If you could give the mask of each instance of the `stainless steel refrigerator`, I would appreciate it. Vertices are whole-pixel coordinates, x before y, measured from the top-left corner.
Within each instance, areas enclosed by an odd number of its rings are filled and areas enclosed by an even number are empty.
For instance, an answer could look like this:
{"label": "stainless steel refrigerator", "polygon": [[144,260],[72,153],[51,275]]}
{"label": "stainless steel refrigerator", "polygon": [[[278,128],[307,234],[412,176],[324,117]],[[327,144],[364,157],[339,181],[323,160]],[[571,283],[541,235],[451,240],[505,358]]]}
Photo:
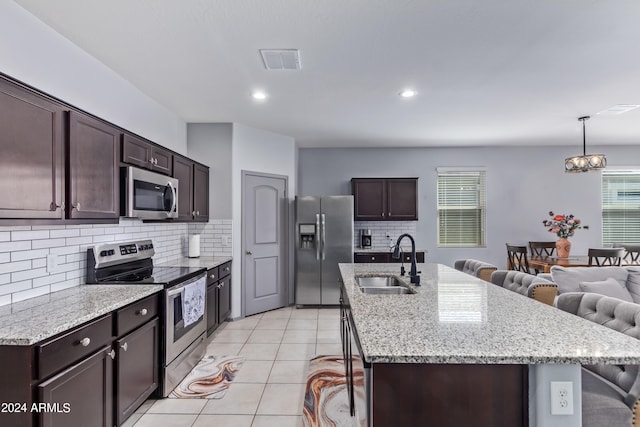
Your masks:
{"label": "stainless steel refrigerator", "polygon": [[302,196],[296,198],[296,223],[295,227],[296,249],[295,285],[296,289],[296,305],[339,305],[340,285],[341,278],[337,263],[353,263],[353,196]]}

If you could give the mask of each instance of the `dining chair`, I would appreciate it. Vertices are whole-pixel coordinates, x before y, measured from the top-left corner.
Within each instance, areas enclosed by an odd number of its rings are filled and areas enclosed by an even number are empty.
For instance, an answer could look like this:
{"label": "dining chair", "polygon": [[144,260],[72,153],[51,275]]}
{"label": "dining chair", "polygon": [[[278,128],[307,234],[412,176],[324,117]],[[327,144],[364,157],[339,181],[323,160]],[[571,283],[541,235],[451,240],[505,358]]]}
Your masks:
{"label": "dining chair", "polygon": [[[530,241],[529,244],[530,253],[532,257],[537,257],[554,256],[556,249],[556,241],[550,241],[538,242]],[[540,270],[534,268],[535,273],[536,275],[540,273]]]}
{"label": "dining chair", "polygon": [[589,248],[588,253],[589,260],[588,263],[589,266],[620,266],[625,253],[625,248]]}
{"label": "dining chair", "polygon": [[531,256],[554,256],[556,249],[556,241],[547,241],[541,242],[529,241],[529,247]]}
{"label": "dining chair", "polygon": [[527,254],[527,247],[525,246],[512,245],[508,243],[506,245],[507,249],[509,268],[511,270],[520,271],[530,273],[530,272]]}
{"label": "dining chair", "polygon": [[625,264],[636,265],[640,264],[640,244],[613,243],[613,248],[624,248],[625,250],[623,259],[625,262]]}

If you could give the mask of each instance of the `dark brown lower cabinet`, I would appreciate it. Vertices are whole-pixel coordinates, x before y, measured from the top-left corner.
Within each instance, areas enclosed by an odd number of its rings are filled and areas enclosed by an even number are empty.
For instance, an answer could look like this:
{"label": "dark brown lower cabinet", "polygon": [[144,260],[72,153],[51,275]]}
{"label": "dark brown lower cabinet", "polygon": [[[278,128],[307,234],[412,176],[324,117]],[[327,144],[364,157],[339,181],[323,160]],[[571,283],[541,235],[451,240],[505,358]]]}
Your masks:
{"label": "dark brown lower cabinet", "polygon": [[208,282],[207,285],[206,301],[207,307],[207,336],[211,335],[219,325],[218,318],[217,301],[217,297],[218,291],[217,286],[218,282],[214,281],[213,283]]}
{"label": "dark brown lower cabinet", "polygon": [[39,426],[43,427],[66,426],[100,427],[111,427],[113,423],[113,378],[112,373],[113,365],[112,346],[105,346],[93,355],[74,365],[37,386],[40,408],[35,412],[39,420]]}
{"label": "dark brown lower cabinet", "polygon": [[229,315],[231,311],[231,277],[227,276],[219,281],[218,288],[218,323],[220,324],[226,320]]}
{"label": "dark brown lower cabinet", "polygon": [[116,355],[116,401],[116,425],[121,425],[156,389],[158,385],[159,366],[158,365],[159,355],[158,351],[159,347],[160,325],[157,318],[133,332],[115,341]]}
{"label": "dark brown lower cabinet", "polygon": [[10,402],[21,405],[12,407],[12,412],[0,412],[0,426],[80,427],[111,427],[120,425],[157,389],[159,380],[160,322],[158,317],[159,295],[154,294],[96,319],[31,346],[0,346],[0,367],[6,367],[0,376],[0,402]]}

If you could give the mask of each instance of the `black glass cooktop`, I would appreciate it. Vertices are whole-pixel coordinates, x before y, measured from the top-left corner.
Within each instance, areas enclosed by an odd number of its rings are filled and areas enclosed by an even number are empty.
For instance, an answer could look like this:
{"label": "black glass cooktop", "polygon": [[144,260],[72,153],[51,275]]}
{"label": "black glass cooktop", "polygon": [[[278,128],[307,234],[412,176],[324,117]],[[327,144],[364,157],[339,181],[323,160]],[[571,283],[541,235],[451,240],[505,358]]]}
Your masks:
{"label": "black glass cooktop", "polygon": [[148,268],[123,273],[119,275],[101,278],[98,282],[104,284],[108,283],[133,284],[153,284],[164,285],[167,287],[173,286],[182,282],[190,279],[206,271],[204,268],[190,267],[150,267]]}

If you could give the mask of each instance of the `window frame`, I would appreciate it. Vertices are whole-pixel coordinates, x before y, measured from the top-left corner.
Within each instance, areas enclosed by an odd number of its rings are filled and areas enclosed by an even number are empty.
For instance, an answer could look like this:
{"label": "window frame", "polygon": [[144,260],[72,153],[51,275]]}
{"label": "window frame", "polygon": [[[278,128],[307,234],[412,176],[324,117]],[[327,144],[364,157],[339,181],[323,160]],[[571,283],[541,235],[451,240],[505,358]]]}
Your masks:
{"label": "window frame", "polygon": [[[436,243],[438,248],[486,248],[486,220],[487,208],[486,204],[487,194],[487,186],[486,167],[438,167],[437,172],[436,185],[436,208],[437,214],[436,229],[437,239]],[[446,185],[451,186],[455,180],[464,180],[465,178],[477,181],[474,195],[469,192],[465,194],[459,192],[449,197],[451,205],[441,203],[446,196],[442,191],[450,191],[442,187]],[[459,237],[463,234],[461,225],[465,221],[463,211],[474,211],[478,214],[476,231],[472,234],[476,236],[468,241],[464,241]],[[444,214],[448,209],[459,216],[457,221],[455,217],[449,218],[453,223],[457,223],[458,231],[448,232],[452,236],[447,239],[447,232],[443,232],[446,225],[442,224]],[[450,177],[450,182],[446,183],[446,176]],[[468,204],[467,202],[475,200],[475,204]],[[470,215],[467,220],[474,221]]]}
{"label": "window frame", "polygon": [[[616,243],[640,244],[640,166],[633,166],[631,167],[608,167],[602,173],[601,197],[602,239],[602,243],[604,247],[609,247]],[[634,196],[628,200],[619,198],[621,188],[623,191],[630,183],[631,185],[626,192]],[[617,204],[612,203],[613,201],[611,186],[617,184],[620,189],[617,191],[618,198],[615,196]],[[611,225],[609,222],[615,220],[611,217],[616,214],[622,226]],[[623,177],[626,175],[635,177],[631,182],[624,182]],[[619,178],[619,182],[613,182],[614,176]],[[626,225],[635,223],[635,227],[630,227]]]}

